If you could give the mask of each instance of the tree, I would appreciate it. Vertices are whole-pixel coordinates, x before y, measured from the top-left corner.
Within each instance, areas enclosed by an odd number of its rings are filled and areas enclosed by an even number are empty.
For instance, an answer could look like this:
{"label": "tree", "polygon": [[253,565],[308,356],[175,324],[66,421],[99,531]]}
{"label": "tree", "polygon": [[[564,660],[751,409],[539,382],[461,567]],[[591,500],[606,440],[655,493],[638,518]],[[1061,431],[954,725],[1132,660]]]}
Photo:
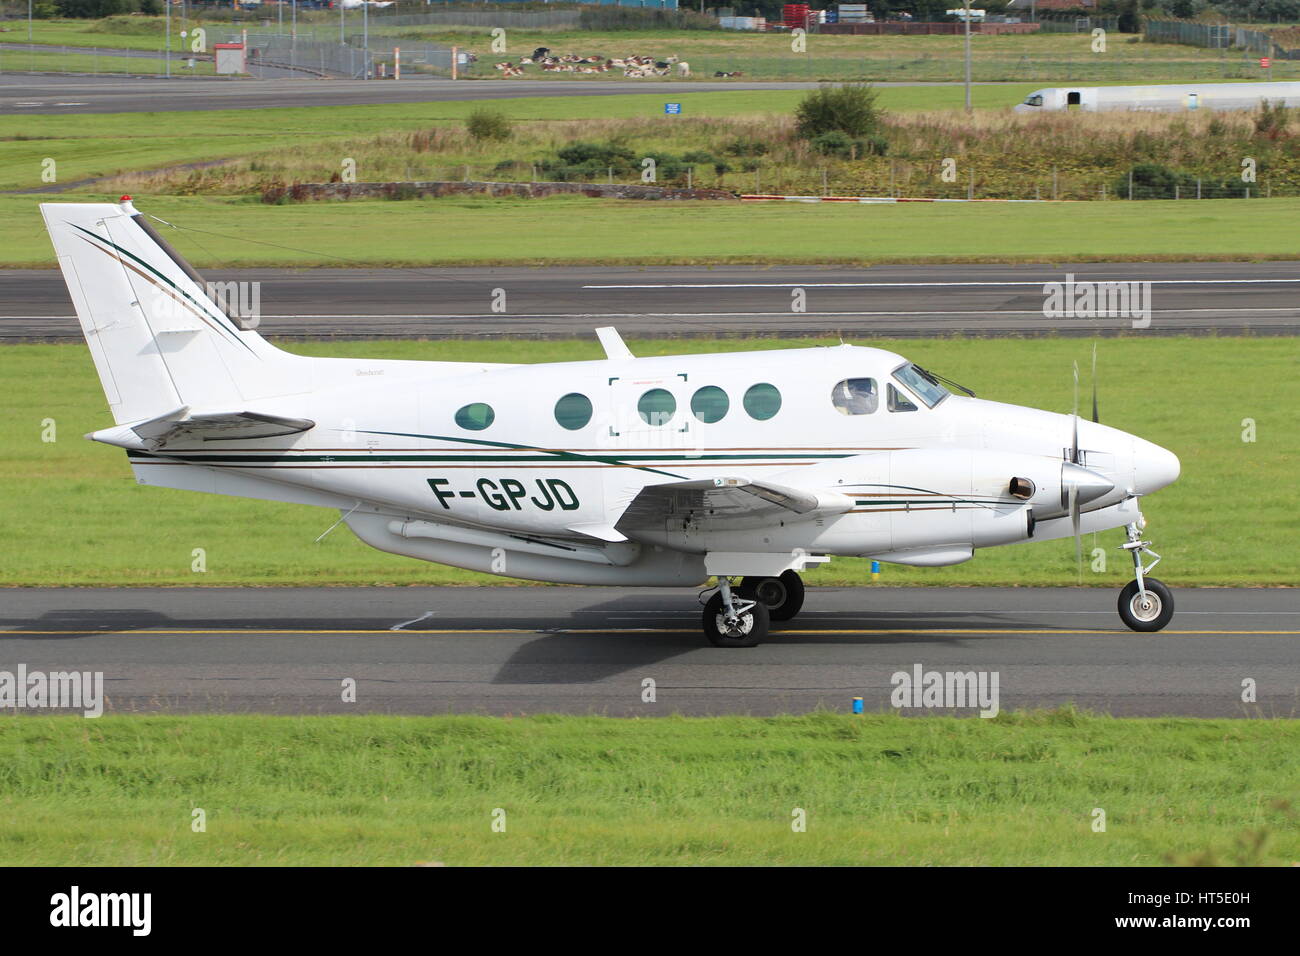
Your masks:
{"label": "tree", "polygon": [[838,131],[850,137],[865,137],[877,134],[883,125],[884,111],[878,106],[876,90],[869,84],[851,83],[837,86],[824,84],[804,97],[796,107],[796,134],[803,139],[812,139],[827,132]]}

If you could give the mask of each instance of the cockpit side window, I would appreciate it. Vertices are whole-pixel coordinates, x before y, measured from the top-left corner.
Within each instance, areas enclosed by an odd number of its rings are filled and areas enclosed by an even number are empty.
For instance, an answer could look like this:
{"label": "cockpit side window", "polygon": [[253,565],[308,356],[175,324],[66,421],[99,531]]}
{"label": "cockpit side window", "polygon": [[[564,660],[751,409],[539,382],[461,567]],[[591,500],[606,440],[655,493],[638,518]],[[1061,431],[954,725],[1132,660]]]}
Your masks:
{"label": "cockpit side window", "polygon": [[874,413],[878,407],[878,392],[876,380],[872,378],[855,378],[842,380],[832,388],[832,402],[837,411],[844,415],[861,415]]}
{"label": "cockpit side window", "polygon": [[917,406],[902,394],[900,390],[892,384],[889,384],[887,390],[887,407],[890,412],[913,412],[918,410]]}
{"label": "cockpit side window", "polygon": [[931,374],[913,364],[909,363],[894,370],[893,376],[931,409],[950,395],[949,391]]}

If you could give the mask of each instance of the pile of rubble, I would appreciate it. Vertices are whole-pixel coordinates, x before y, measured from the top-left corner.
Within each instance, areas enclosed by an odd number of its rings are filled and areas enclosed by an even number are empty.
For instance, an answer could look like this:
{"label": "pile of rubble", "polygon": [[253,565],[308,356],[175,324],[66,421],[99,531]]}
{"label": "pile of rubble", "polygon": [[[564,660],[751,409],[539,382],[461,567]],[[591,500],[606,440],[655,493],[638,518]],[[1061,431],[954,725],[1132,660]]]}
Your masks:
{"label": "pile of rubble", "polygon": [[547,47],[538,47],[531,56],[520,58],[518,64],[509,61],[496,63],[494,67],[506,77],[521,76],[525,74],[525,66],[538,66],[542,72],[560,72],[584,74],[604,73],[620,69],[625,77],[635,78],[668,76],[673,73],[684,78],[691,76],[689,64],[673,55],[662,60],[652,57],[636,55],[616,58],[570,54],[554,55]]}

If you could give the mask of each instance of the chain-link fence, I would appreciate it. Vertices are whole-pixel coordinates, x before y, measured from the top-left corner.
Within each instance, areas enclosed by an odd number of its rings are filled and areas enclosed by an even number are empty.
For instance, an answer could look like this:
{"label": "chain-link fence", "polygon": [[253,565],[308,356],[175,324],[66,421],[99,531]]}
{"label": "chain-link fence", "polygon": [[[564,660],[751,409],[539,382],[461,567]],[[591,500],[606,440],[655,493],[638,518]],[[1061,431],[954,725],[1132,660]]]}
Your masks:
{"label": "chain-link fence", "polygon": [[524,29],[577,27],[581,15],[579,11],[546,11],[536,12],[501,10],[469,11],[392,16],[371,14],[370,22],[381,32],[407,27],[430,26],[464,26],[488,28],[520,28]]}
{"label": "chain-link fence", "polygon": [[[249,74],[262,78],[272,78],[283,75],[307,75],[364,78],[369,61],[364,50],[355,46],[313,41],[287,35],[249,32],[246,37]],[[230,37],[226,42],[239,42],[241,35]]]}
{"label": "chain-link fence", "polygon": [[1149,20],[1144,22],[1144,35],[1149,42],[1156,42],[1187,45],[1211,49],[1238,49],[1260,56],[1267,56],[1280,59],[1300,59],[1300,49],[1289,50],[1277,43],[1269,33],[1225,24],[1216,24],[1182,21],[1169,21]]}
{"label": "chain-link fence", "polygon": [[131,50],[44,44],[0,43],[0,73],[33,72],[45,73],[143,75],[214,76],[214,64],[211,54],[194,54],[173,51],[169,58],[165,50]]}
{"label": "chain-link fence", "polygon": [[249,73],[264,78],[288,74],[365,78],[368,70],[370,78],[390,78],[396,76],[399,63],[401,75],[450,75],[452,55],[450,48],[412,40],[374,35],[350,34],[345,36],[346,43],[315,40],[289,34],[249,32],[229,35],[226,42],[247,41]]}
{"label": "chain-link fence", "polygon": [[[1300,196],[1300,181],[1261,174],[1257,181],[1245,181],[1231,170],[1173,171],[1141,165],[1107,174],[1074,172],[1060,166],[1014,176],[971,168],[956,170],[948,182],[938,161],[878,158],[869,164],[825,163],[794,167],[757,158],[710,157],[708,162],[660,154],[651,179],[639,162],[599,168],[590,163],[571,168],[551,161],[507,161],[490,164],[433,164],[414,162],[386,170],[393,178],[371,177],[366,181],[388,181],[398,185],[441,183],[584,183],[598,185],[654,185],[699,189],[722,189],[737,195],[817,199],[854,197],[937,200],[1030,201],[1252,200]],[[411,198],[400,189],[394,189],[389,198]]]}

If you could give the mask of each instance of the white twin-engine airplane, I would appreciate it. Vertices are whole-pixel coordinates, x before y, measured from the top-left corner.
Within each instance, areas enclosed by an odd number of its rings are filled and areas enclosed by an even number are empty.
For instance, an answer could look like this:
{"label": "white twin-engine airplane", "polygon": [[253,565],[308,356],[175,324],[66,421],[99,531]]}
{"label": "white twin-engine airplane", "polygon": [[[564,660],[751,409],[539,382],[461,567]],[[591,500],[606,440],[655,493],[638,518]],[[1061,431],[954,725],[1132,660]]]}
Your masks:
{"label": "white twin-engine airplane", "polygon": [[977,548],[1067,537],[1124,526],[1136,576],[1119,595],[1119,615],[1135,631],[1159,631],[1173,616],[1171,592],[1151,577],[1139,499],[1175,481],[1181,468],[1174,453],[1091,420],[952,394],[939,378],[892,352],[852,346],[636,358],[612,329],[598,329],[604,360],[529,365],[311,358],[284,353],[218,309],[203,280],[124,198],[121,204],[43,204],[42,213],[116,423],[87,437],[125,449],[138,483],[335,508],[360,539],[383,551],[481,572],[569,584],[692,587],[717,579],[703,614],[704,633],[715,646],[752,647],[767,635],[770,620],[790,620],[805,600],[799,572],[841,554],[923,567],[966,562]]}

